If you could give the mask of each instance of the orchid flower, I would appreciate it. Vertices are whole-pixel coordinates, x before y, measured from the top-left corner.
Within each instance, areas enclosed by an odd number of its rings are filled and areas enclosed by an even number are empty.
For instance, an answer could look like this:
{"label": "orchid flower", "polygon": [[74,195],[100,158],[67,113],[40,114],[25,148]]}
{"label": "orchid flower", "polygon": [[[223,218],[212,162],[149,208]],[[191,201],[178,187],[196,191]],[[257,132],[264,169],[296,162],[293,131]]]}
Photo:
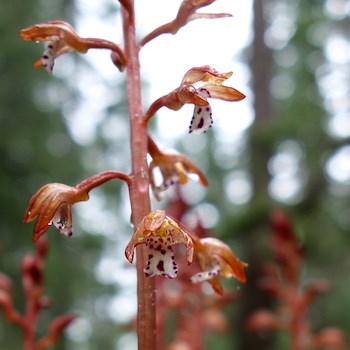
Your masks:
{"label": "orchid flower", "polygon": [[232,277],[236,278],[239,282],[246,282],[245,268],[249,265],[240,261],[234,254],[228,245],[218,239],[211,237],[196,239],[193,240],[194,243],[195,253],[198,258],[199,264],[202,270],[190,278],[193,283],[197,283],[207,281],[211,284],[214,290],[219,294],[223,294],[223,290],[219,280],[219,276],[228,279]]}
{"label": "orchid flower", "polygon": [[89,191],[107,181],[116,178],[129,182],[129,177],[123,173],[115,171],[107,171],[92,176],[84,180],[74,187],[59,183],[49,183],[40,188],[31,198],[23,219],[23,223],[28,223],[36,219],[32,240],[35,242],[45,233],[50,225],[54,225],[58,229],[60,233],[68,237],[73,235],[71,206],[79,201],[85,201],[89,199]]}
{"label": "orchid flower", "polygon": [[144,244],[148,247],[148,262],[144,270],[146,276],[151,277],[157,275],[162,275],[171,278],[177,277],[178,267],[176,263],[172,246],[178,244],[184,244],[186,247],[186,257],[189,264],[193,259],[193,245],[192,238],[171,218],[167,216],[164,210],[157,210],[151,212],[143,218],[132,237],[125,250],[125,254],[128,261],[132,263],[134,255],[134,250],[137,245]]}
{"label": "orchid flower", "polygon": [[86,53],[90,48],[103,49],[107,49],[111,50],[114,57],[113,62],[117,64],[118,68],[122,71],[124,69],[126,62],[126,58],[119,46],[112,42],[106,40],[94,38],[80,38],[73,27],[69,24],[63,21],[55,20],[31,26],[21,30],[19,34],[25,40],[40,41],[48,42],[48,44],[40,59],[37,60],[34,64],[34,68],[44,67],[48,73],[52,73],[55,59],[61,55],[68,52],[75,51],[82,53]]}
{"label": "orchid flower", "polygon": [[213,122],[212,117],[212,110],[208,100],[210,98],[220,99],[226,101],[238,101],[244,99],[246,96],[234,88],[222,85],[224,81],[231,77],[232,72],[224,73],[220,73],[209,66],[203,66],[201,67],[195,67],[187,71],[183,78],[180,86],[168,94],[158,99],[151,105],[146,114],[145,118],[147,122],[155,113],[159,109],[164,106],[173,110],[179,110],[184,104],[189,103],[194,104],[194,111],[189,128],[189,132],[198,133],[205,132],[211,127]]}
{"label": "orchid flower", "polygon": [[49,225],[53,225],[65,236],[69,237],[73,236],[71,206],[75,203],[81,201],[85,201],[89,198],[88,193],[80,191],[72,187],[59,183],[50,183],[40,188],[31,199],[23,220],[23,223],[28,223],[36,219],[37,219],[34,229],[33,241],[37,241],[46,231]]}
{"label": "orchid flower", "polygon": [[[149,167],[151,188],[157,200],[160,200],[159,193],[168,189],[172,185],[178,183],[182,185],[186,184],[188,181],[188,174],[193,174],[197,175],[200,183],[204,186],[208,186],[208,181],[205,176],[198,167],[195,166],[188,158],[181,154],[173,154],[166,152],[162,152],[157,146],[150,136],[148,139],[148,151],[152,159]],[[156,185],[155,176],[155,172],[156,168],[160,170],[162,177],[162,182],[160,185]]]}

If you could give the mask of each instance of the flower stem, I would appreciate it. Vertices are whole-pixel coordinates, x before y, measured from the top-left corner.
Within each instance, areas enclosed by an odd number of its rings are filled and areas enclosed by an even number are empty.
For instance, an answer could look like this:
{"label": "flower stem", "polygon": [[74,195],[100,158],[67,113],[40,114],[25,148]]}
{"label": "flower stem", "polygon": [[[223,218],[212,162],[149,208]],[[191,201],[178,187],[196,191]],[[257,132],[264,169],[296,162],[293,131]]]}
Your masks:
{"label": "flower stem", "polygon": [[[139,224],[144,216],[150,212],[149,183],[147,158],[147,145],[148,139],[147,126],[142,117],[142,109],[139,54],[139,48],[136,42],[134,14],[134,0],[129,0],[129,10],[122,9],[125,52],[127,57],[126,74],[126,83],[130,121],[131,143],[132,167],[132,180],[130,186],[130,197],[132,212],[132,220],[135,228]],[[146,246],[140,245],[136,248],[137,262],[137,286],[138,308],[137,322],[138,350],[156,349],[156,337],[155,333],[156,327],[155,300],[155,278],[146,278],[143,270],[146,265],[147,257]]]}
{"label": "flower stem", "polygon": [[131,179],[128,175],[122,172],[110,170],[109,171],[105,171],[94,175],[89,177],[81,182],[74,187],[78,189],[83,192],[89,192],[93,189],[103,184],[104,183],[113,179],[119,179],[126,182],[129,186],[130,185]]}
{"label": "flower stem", "polygon": [[84,44],[90,48],[101,49],[109,49],[113,52],[118,55],[120,63],[120,67],[118,68],[122,71],[123,70],[126,63],[126,58],[124,53],[118,45],[114,43],[107,40],[100,39],[96,40],[95,38],[81,38],[81,40]]}

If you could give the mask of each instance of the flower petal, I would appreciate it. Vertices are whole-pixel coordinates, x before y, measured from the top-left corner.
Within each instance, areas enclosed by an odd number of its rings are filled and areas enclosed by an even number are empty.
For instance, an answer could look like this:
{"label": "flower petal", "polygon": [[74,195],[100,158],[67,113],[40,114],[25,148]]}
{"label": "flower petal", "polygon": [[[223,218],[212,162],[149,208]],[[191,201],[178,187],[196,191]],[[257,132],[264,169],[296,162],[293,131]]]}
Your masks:
{"label": "flower petal", "polygon": [[49,225],[51,225],[53,218],[57,212],[61,204],[59,201],[51,199],[52,195],[42,204],[42,207],[38,215],[38,217],[34,227],[33,237],[32,238],[33,242],[36,242],[47,230]]}
{"label": "flower petal", "polygon": [[205,237],[207,238],[194,239],[194,244],[200,267],[201,267],[202,271],[191,278],[192,282],[197,283],[206,280],[211,284],[216,293],[222,294],[223,290],[219,280],[219,276],[226,278],[230,278],[234,277],[241,282],[246,282],[245,268],[249,265],[240,261],[233,253],[229,246],[220,240],[213,237]]}
{"label": "flower petal", "polygon": [[142,221],[144,228],[145,229],[149,231],[154,231],[158,229],[163,224],[165,217],[166,219],[166,214],[164,210],[155,210],[157,211],[153,211],[146,216],[144,218]]}
{"label": "flower petal", "polygon": [[52,224],[59,230],[61,234],[65,235],[66,237],[70,237],[73,235],[72,220],[71,205],[61,205],[57,211],[56,212],[50,224]]}
{"label": "flower petal", "polygon": [[210,97],[227,101],[237,101],[241,100],[245,98],[245,95],[239,91],[231,87],[213,84],[207,84],[202,87],[202,88],[206,90],[207,90],[210,95]]}
{"label": "flower petal", "polygon": [[170,237],[164,238],[151,235],[147,240],[146,244],[149,248],[148,263],[144,271],[147,277],[151,277],[156,275],[160,275],[171,278],[177,278],[178,267],[175,261],[174,253],[172,247],[173,242]]}
{"label": "flower petal", "polygon": [[167,228],[166,226],[167,235],[171,235],[173,242],[173,244],[184,244],[186,247],[186,258],[189,264],[192,263],[193,259],[194,251],[194,247],[192,238],[184,229],[180,228],[178,224],[171,218],[167,216]]}
{"label": "flower petal", "polygon": [[211,279],[214,277],[219,275],[220,271],[220,264],[217,260],[216,264],[214,264],[212,268],[208,270],[199,272],[191,277],[191,282],[194,283],[198,283],[210,280]]}
{"label": "flower petal", "polygon": [[20,30],[20,35],[24,40],[43,41],[52,41],[61,39],[69,46],[75,50],[80,52],[85,53],[89,48],[82,38],[79,37],[75,30],[71,25],[66,22],[62,21],[51,21],[43,23],[34,25],[24,29]]}
{"label": "flower petal", "polygon": [[34,68],[40,68],[41,66],[45,67],[45,68],[48,73],[52,73],[55,59],[64,53],[71,51],[72,51],[72,48],[67,45],[66,44],[63,40],[57,40],[55,41],[51,41],[47,46],[43,54],[39,60],[34,63]]}
{"label": "flower petal", "polygon": [[239,260],[234,254],[228,245],[218,239],[211,237],[200,239],[200,243],[209,256],[219,259],[221,267],[220,274],[222,277],[227,278],[235,277],[238,281],[242,282],[246,282],[245,268],[249,265]]}
{"label": "flower petal", "polygon": [[[189,133],[200,133],[205,132],[211,127],[213,123],[212,116],[212,111],[211,107],[209,103],[205,106],[201,106],[195,105],[194,111],[189,128]],[[201,88],[197,90],[200,95],[205,99],[210,98],[211,96],[208,90],[203,88]]]}
{"label": "flower petal", "polygon": [[[41,55],[40,64],[41,66],[45,67],[45,68],[48,73],[52,73],[54,65],[55,56],[53,52],[54,48],[54,45],[55,41],[51,41],[53,42],[50,42],[44,51],[42,57]],[[35,63],[35,68],[39,68],[39,64],[37,63]]]}
{"label": "flower petal", "polygon": [[227,79],[232,75],[232,72],[224,73],[220,73],[213,68],[207,65],[199,67],[194,67],[187,71],[184,76],[182,80],[182,85],[186,85],[193,84],[200,81],[205,82],[207,82],[213,84],[220,84]]}
{"label": "flower petal", "polygon": [[131,263],[133,262],[134,255],[134,251],[135,247],[134,238],[135,234],[134,234],[128,244],[125,249],[125,256],[127,260]]}
{"label": "flower petal", "polygon": [[217,294],[223,295],[224,293],[224,291],[219,278],[218,276],[214,276],[214,277],[208,280],[208,282],[212,287]]}
{"label": "flower petal", "polygon": [[201,106],[195,106],[193,115],[190,124],[189,129],[189,133],[204,133],[210,129],[208,128],[211,128],[213,123],[211,106],[208,104],[209,105],[203,107]]}
{"label": "flower petal", "polygon": [[47,199],[54,195],[61,193],[64,199],[63,201],[69,202],[69,198],[71,198],[71,203],[74,203],[73,197],[78,196],[76,201],[83,200],[87,200],[87,198],[79,198],[83,196],[77,194],[75,189],[71,187],[64,184],[58,183],[50,183],[41,187],[30,199],[28,207],[23,218],[23,223],[28,223],[34,220],[38,215],[41,210],[44,203],[48,203]]}
{"label": "flower petal", "polygon": [[196,89],[196,88],[192,86],[184,85],[177,89],[177,96],[179,101],[183,104],[188,104],[188,103],[200,106],[204,106],[208,105],[207,98],[207,96],[200,93],[200,89]]}
{"label": "flower petal", "polygon": [[179,155],[179,162],[180,160],[183,164],[187,173],[193,174],[197,176],[199,176],[198,177],[200,184],[207,187],[209,183],[206,177],[202,171],[186,157],[184,156]]}

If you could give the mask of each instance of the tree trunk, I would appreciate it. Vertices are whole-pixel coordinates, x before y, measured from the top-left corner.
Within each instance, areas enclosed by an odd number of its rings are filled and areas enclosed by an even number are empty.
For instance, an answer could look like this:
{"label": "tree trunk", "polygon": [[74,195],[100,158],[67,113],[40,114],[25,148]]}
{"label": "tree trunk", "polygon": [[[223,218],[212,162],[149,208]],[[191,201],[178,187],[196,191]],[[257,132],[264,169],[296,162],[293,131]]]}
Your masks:
{"label": "tree trunk", "polygon": [[250,209],[256,214],[251,215],[253,221],[245,239],[246,250],[246,259],[249,263],[248,274],[248,281],[244,288],[242,299],[240,339],[239,349],[244,350],[272,350],[272,336],[266,333],[262,336],[245,329],[244,322],[255,310],[263,308],[270,308],[272,301],[269,296],[259,289],[258,283],[261,276],[261,266],[270,255],[268,244],[269,235],[268,220],[270,201],[268,193],[268,186],[270,178],[267,167],[268,161],[271,155],[271,144],[266,132],[270,128],[272,120],[272,110],[270,93],[269,89],[272,63],[270,50],[265,46],[264,39],[266,27],[266,22],[264,14],[266,6],[269,0],[255,0],[253,8],[254,22],[254,39],[252,45],[250,64],[252,75],[252,87],[254,94],[255,121],[250,131],[250,142],[251,172],[254,194]]}

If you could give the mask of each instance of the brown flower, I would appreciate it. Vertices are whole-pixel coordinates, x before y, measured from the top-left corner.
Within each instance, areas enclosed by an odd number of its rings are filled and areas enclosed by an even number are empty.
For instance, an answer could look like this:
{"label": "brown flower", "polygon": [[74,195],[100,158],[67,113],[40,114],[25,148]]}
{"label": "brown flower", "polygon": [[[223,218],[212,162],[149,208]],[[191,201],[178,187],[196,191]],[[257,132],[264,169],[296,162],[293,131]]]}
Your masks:
{"label": "brown flower", "polygon": [[[181,154],[173,154],[161,151],[149,136],[148,143],[148,151],[152,158],[149,169],[150,173],[150,182],[153,193],[157,200],[160,200],[159,193],[166,190],[171,186],[177,183],[183,185],[188,182],[188,174],[193,174],[198,176],[199,182],[204,186],[208,186],[208,181],[205,176],[198,167],[193,164],[188,158]],[[158,168],[162,176],[162,181],[160,185],[156,185],[155,172]]]}
{"label": "brown flower", "polygon": [[73,187],[58,183],[50,183],[39,189],[31,199],[23,220],[23,223],[28,223],[37,218],[34,229],[33,241],[37,241],[46,231],[49,225],[53,225],[63,234],[68,237],[72,236],[73,232],[72,225],[72,219],[71,208],[72,204],[81,201],[86,201],[89,197],[87,192],[82,192]]}
{"label": "brown flower", "polygon": [[129,176],[121,172],[115,171],[106,171],[92,176],[84,180],[74,187],[59,183],[53,183],[47,184],[40,188],[31,198],[23,219],[23,223],[28,223],[36,219],[33,235],[33,242],[37,241],[47,230],[49,226],[53,224],[62,234],[68,237],[72,236],[73,232],[72,225],[72,215],[71,208],[73,204],[81,201],[85,201],[89,199],[88,193],[94,188],[112,179],[118,178],[128,183],[130,180]]}
{"label": "brown flower", "polygon": [[210,237],[206,238],[198,239],[194,239],[194,248],[202,271],[191,277],[191,281],[195,283],[207,281],[211,284],[216,293],[222,294],[223,290],[218,277],[221,276],[227,279],[233,277],[242,282],[246,282],[245,268],[249,265],[240,261],[233,253],[229,246],[218,239]]}
{"label": "brown flower", "polygon": [[63,21],[56,20],[34,25],[21,30],[19,34],[25,40],[40,41],[49,42],[42,56],[34,64],[34,68],[46,67],[45,68],[47,72],[52,73],[55,59],[66,52],[75,51],[82,53],[86,53],[90,48],[103,49],[110,49],[114,55],[117,55],[118,59],[114,58],[113,62],[118,62],[118,67],[121,71],[124,69],[126,62],[126,58],[122,50],[114,43],[106,40],[94,38],[83,38],[79,37],[74,28],[69,24]]}
{"label": "brown flower", "polygon": [[162,275],[173,279],[177,276],[178,268],[176,263],[172,246],[178,244],[184,244],[187,249],[186,257],[189,264],[193,259],[193,244],[192,239],[187,232],[180,228],[178,224],[171,218],[166,215],[165,211],[161,210],[157,210],[151,212],[143,218],[137,229],[132,237],[125,250],[125,254],[130,263],[133,261],[135,247],[140,244],[145,244],[148,248],[148,263],[144,270],[147,277],[151,277],[157,275]]}
{"label": "brown flower", "polygon": [[[204,66],[200,67],[195,67],[191,69],[185,74],[179,87],[168,94],[155,101],[150,107],[145,116],[147,121],[153,116],[158,109],[164,106],[174,110],[179,110],[185,103],[190,103],[195,105],[193,116],[189,128],[189,132],[200,133],[205,132],[211,127],[213,122],[212,117],[212,110],[208,100],[210,98],[220,99],[226,101],[238,101],[244,99],[246,96],[234,88],[222,85],[224,81],[231,77],[232,72],[224,73],[220,73],[209,66]],[[198,83],[202,83],[201,85],[197,87]]]}

